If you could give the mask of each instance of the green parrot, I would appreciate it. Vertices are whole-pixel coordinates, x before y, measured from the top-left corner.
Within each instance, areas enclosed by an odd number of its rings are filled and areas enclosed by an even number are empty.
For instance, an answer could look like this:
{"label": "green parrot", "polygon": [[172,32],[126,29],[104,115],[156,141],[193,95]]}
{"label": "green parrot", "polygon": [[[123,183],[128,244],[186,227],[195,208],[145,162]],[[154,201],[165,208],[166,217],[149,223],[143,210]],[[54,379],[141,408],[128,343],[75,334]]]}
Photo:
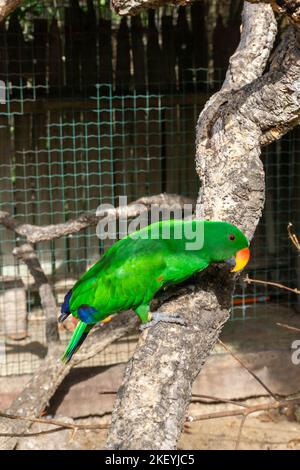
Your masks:
{"label": "green parrot", "polygon": [[203,270],[213,263],[228,262],[233,273],[243,269],[249,261],[249,241],[237,227],[226,222],[193,220],[166,220],[157,222],[130,234],[112,245],[99,260],[80,278],[66,295],[62,305],[59,321],[64,321],[70,313],[79,320],[71,339],[62,358],[63,362],[68,362],[81,345],[90,331],[96,323],[106,321],[111,315],[132,308],[146,327],[154,324],[159,321],[184,323],[176,314],[171,316],[157,312],[151,316],[149,305],[155,294],[162,288],[182,282],[194,274]]}

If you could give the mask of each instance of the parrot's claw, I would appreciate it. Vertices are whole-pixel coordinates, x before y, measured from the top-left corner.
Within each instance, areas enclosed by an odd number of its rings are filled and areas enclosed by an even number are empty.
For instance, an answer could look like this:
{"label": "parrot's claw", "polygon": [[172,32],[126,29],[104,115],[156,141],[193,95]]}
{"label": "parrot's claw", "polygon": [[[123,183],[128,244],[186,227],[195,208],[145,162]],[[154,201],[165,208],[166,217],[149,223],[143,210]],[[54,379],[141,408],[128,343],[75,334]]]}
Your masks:
{"label": "parrot's claw", "polygon": [[140,330],[144,330],[156,325],[157,323],[162,322],[171,323],[175,323],[184,326],[186,326],[186,322],[182,319],[178,313],[170,314],[168,315],[164,313],[156,312],[152,314],[151,319],[150,321],[140,326]]}

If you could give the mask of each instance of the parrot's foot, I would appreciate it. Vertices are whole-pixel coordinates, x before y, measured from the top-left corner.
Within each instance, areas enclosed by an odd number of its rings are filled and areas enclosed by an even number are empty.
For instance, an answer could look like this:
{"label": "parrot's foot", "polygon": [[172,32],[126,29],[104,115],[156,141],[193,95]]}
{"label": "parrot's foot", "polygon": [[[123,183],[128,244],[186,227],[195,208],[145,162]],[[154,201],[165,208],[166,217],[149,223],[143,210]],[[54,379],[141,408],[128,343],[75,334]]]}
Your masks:
{"label": "parrot's foot", "polygon": [[180,324],[178,325],[186,326],[186,322],[182,319],[178,313],[170,314],[168,315],[164,313],[156,312],[155,313],[151,315],[151,320],[148,322],[140,326],[140,330],[144,330],[153,326],[160,322],[173,323]]}

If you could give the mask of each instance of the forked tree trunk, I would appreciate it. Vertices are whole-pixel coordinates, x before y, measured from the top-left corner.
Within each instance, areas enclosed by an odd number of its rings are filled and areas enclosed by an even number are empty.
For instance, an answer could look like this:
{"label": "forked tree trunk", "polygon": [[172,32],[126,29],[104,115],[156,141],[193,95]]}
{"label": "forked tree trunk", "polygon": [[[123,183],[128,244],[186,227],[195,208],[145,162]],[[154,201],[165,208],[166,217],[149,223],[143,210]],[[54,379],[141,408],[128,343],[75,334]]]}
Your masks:
{"label": "forked tree trunk", "polygon": [[[277,29],[272,7],[267,2],[252,4],[244,2],[241,40],[237,50],[231,58],[225,82],[221,90],[210,99],[199,117],[196,132],[196,167],[201,183],[197,209],[197,218],[228,221],[238,226],[251,240],[261,216],[264,203],[264,171],[260,157],[262,145],[272,142],[298,123],[300,112],[300,55],[298,47],[296,30],[290,25],[275,52],[268,72],[264,73],[273,45]],[[179,297],[163,306],[164,311],[179,312],[186,321],[187,327],[161,323],[143,333],[136,350],[126,369],[124,380],[117,397],[107,444],[109,449],[175,449],[180,435],[190,398],[192,385],[216,342],[223,326],[229,316],[229,308],[235,280],[234,276],[219,269],[210,269],[202,278],[193,292]],[[130,3],[134,6],[131,13],[140,7],[151,6],[156,2],[144,0],[127,1],[115,0],[119,12],[123,13]]]}

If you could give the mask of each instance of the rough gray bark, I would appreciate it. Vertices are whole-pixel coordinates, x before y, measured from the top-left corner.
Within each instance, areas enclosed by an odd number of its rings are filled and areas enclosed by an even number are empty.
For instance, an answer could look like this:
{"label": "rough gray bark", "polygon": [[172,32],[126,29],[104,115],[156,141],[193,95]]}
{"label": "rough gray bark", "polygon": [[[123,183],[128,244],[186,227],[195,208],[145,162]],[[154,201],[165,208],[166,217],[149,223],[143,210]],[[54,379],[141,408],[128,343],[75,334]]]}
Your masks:
{"label": "rough gray bark", "polygon": [[[242,28],[240,42],[235,52],[231,57],[229,61],[229,65],[224,83],[222,87],[222,91],[238,89],[256,79],[265,69],[277,30],[277,27],[272,10],[260,5],[251,5],[246,3],[242,13]],[[257,19],[253,23],[252,18],[257,14]]]}
{"label": "rough gray bark", "polygon": [[300,18],[300,4],[299,0],[249,0],[249,2],[254,3],[263,3],[270,4],[274,11],[278,12],[283,15],[284,15],[295,25],[297,29],[299,28]]}
{"label": "rough gray bark", "polygon": [[[221,271],[217,273],[217,280],[215,284],[211,284],[209,277],[205,277],[201,281],[202,291],[196,290],[184,294],[160,308],[162,312],[177,312],[187,321],[187,328],[175,324],[171,325],[159,324],[142,334],[133,357],[127,366],[123,383],[119,390],[112,417],[112,423],[107,441],[108,449],[174,449],[181,432],[186,409],[190,398],[192,385],[209,352],[212,348],[221,329],[228,316],[228,310],[233,286],[227,275]],[[215,293],[216,285],[218,290],[218,299]]]}
{"label": "rough gray bark", "polygon": [[[161,7],[167,5],[180,6],[189,4],[193,2],[202,1],[206,0],[111,0],[111,4],[115,11],[120,15],[132,15],[137,14],[145,9]],[[296,24],[300,22],[300,5],[299,0],[249,0],[250,3],[257,4],[270,4],[273,10],[287,16],[290,20]],[[221,0],[217,0],[219,4]]]}
{"label": "rough gray bark", "polygon": [[23,224],[19,223],[6,212],[0,211],[0,224],[13,231],[18,235],[26,238],[27,241],[33,244],[40,242],[52,240],[68,235],[79,232],[85,229],[96,225],[103,218],[111,218],[127,217],[128,219],[136,217],[145,211],[149,210],[151,206],[156,205],[170,210],[183,209],[185,204],[193,204],[193,200],[179,195],[162,193],[160,194],[141,198],[125,206],[105,210],[105,215],[98,216],[96,212],[84,212],[76,219],[71,219],[64,223],[40,226],[29,224]]}
{"label": "rough gray bark", "polygon": [[[275,39],[276,22],[270,5],[264,4],[252,5],[245,1],[243,16],[243,33],[240,46],[232,59],[223,88],[210,99],[200,116],[197,126],[196,157],[196,166],[201,182],[201,188],[197,205],[197,217],[215,220],[225,220],[235,224],[251,239],[260,218],[264,202],[264,172],[260,157],[262,143],[270,142],[279,136],[278,127],[286,131],[294,126],[300,114],[300,59],[295,31],[290,29],[275,52],[270,71],[262,76]],[[187,323],[187,327],[175,325],[159,324],[143,334],[132,359],[127,366],[123,384],[119,391],[112,417],[112,423],[107,441],[109,449],[174,449],[179,438],[190,396],[193,381],[216,342],[222,327],[228,318],[230,299],[234,286],[234,277],[221,269],[212,268],[202,278],[192,295],[185,294],[174,302],[163,306],[164,311],[179,312]]]}
{"label": "rough gray bark", "polygon": [[151,8],[156,8],[160,6],[172,5],[177,6],[182,5],[186,5],[192,2],[194,0],[111,0],[111,4],[116,13],[120,15],[133,15],[138,13],[143,10]]}

